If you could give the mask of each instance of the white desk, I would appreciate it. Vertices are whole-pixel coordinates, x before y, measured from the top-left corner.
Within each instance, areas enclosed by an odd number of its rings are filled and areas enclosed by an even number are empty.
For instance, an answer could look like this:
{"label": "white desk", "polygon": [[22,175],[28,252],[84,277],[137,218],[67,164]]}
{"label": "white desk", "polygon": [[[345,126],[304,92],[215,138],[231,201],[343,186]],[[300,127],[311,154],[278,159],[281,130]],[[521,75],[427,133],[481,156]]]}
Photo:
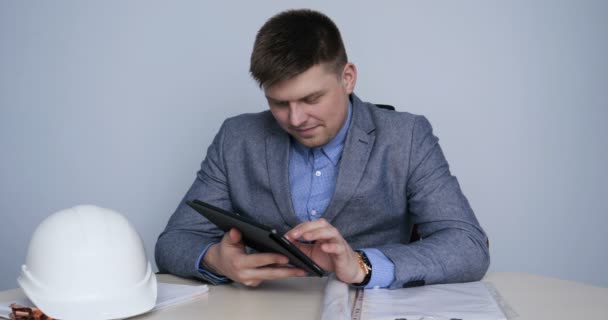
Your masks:
{"label": "white desk", "polygon": [[[217,286],[210,286],[210,291],[206,296],[177,306],[136,317],[131,319],[230,319],[316,319],[320,318],[323,294],[326,278],[292,278],[262,283],[261,287],[251,288],[237,285]],[[588,319],[608,319],[608,288],[595,287],[578,283],[523,273],[491,273],[483,279],[492,283],[515,311],[519,314],[518,320],[547,319],[553,320]],[[23,292],[19,289],[0,292],[0,300],[4,301],[23,297]],[[198,283],[168,275],[161,275],[157,278],[162,282],[190,284]]]}

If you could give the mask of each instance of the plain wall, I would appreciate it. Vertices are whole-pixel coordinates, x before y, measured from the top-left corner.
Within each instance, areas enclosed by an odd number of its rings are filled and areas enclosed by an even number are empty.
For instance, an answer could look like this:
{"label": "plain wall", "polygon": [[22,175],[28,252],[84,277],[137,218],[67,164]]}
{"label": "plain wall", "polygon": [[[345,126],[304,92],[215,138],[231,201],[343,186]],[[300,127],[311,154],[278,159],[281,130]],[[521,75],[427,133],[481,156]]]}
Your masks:
{"label": "plain wall", "polygon": [[308,7],[322,10],[335,20],[342,32],[350,59],[358,66],[359,75],[356,92],[364,100],[395,105],[398,110],[427,115],[434,127],[445,153],[490,240],[492,258],[491,271],[523,271],[608,287],[608,185],[608,129],[605,124],[608,114],[608,2],[604,1],[227,1],[74,1],[1,1],[0,10],[0,290],[16,287],[20,266],[25,260],[29,239],[36,226],[50,213],[79,204],[94,204],[124,213],[141,234],[151,261],[156,238],[192,182],[214,134],[225,117],[267,109],[262,93],[248,74],[249,56],[256,31],[270,16],[286,8]]}

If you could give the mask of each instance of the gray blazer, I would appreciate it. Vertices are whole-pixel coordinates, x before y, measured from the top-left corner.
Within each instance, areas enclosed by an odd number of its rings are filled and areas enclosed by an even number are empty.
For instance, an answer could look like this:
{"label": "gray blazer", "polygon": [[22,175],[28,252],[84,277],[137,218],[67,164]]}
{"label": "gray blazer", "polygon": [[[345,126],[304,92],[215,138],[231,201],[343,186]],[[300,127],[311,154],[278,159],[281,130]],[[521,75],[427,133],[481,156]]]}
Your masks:
{"label": "gray blazer", "polygon": [[[348,132],[340,163],[335,192],[323,217],[337,228],[353,248],[377,248],[395,264],[395,280],[389,288],[399,288],[421,279],[427,284],[476,281],[482,278],[488,268],[490,259],[486,236],[479,224],[455,177],[451,175],[447,162],[426,118],[406,113],[381,109],[372,104],[363,102],[353,94],[351,98],[353,106],[352,122]],[[185,200],[200,199],[225,209],[238,212],[284,233],[300,223],[292,208],[288,172],[290,137],[278,125],[269,111],[239,115],[224,122],[210,147],[194,182],[158,239],[155,253],[158,270],[184,277],[193,277],[216,283],[213,279],[197,271],[196,263],[203,249],[211,242],[219,240],[224,233],[185,204]],[[409,244],[411,227],[416,224],[422,239]]]}

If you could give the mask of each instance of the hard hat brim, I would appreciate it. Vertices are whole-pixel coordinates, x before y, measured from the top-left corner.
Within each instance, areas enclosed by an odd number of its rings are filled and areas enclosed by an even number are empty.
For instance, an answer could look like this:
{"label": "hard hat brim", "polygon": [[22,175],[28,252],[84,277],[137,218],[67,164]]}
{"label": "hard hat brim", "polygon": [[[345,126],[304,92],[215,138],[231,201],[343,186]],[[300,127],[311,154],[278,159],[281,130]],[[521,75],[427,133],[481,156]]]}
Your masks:
{"label": "hard hat brim", "polygon": [[16,281],[33,304],[49,317],[66,320],[75,319],[87,319],[94,320],[127,318],[147,312],[155,307],[157,296],[157,282],[155,274],[151,270],[149,262],[146,275],[138,284],[111,294],[93,294],[68,297],[59,292],[51,292],[46,288],[29,273],[26,266],[22,266],[22,273]]}

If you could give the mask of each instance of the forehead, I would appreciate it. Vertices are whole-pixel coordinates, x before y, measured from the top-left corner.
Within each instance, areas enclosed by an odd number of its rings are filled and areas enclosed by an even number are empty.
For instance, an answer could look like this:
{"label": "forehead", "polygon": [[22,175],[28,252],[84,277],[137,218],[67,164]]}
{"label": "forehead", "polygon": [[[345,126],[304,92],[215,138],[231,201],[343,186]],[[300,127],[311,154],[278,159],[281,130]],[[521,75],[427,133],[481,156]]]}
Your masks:
{"label": "forehead", "polygon": [[291,101],[300,99],[314,93],[329,90],[338,82],[338,78],[335,72],[324,66],[318,64],[313,66],[304,72],[294,77],[277,83],[269,87],[265,87],[264,90],[265,95],[269,98],[280,101]]}

